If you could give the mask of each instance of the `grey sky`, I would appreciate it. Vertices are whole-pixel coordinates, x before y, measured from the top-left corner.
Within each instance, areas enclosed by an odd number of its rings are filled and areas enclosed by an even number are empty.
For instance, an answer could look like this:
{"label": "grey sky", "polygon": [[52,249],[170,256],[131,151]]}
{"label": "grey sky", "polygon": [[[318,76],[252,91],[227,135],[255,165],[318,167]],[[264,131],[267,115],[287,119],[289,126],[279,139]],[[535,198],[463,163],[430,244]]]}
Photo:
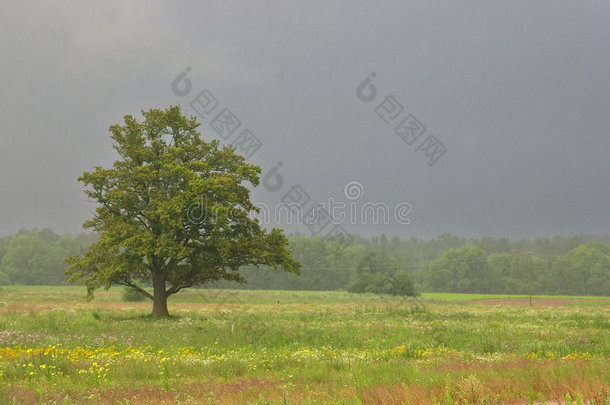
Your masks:
{"label": "grey sky", "polygon": [[[300,184],[317,201],[331,196],[344,201],[343,186],[354,179],[364,185],[364,195],[356,202],[385,201],[391,207],[405,200],[413,205],[412,218],[423,218],[423,225],[344,225],[347,231],[370,235],[382,234],[428,238],[446,232],[460,235],[525,237],[545,235],[610,232],[610,3],[604,1],[418,2],[129,2],[1,2],[0,7],[0,104],[0,234],[9,234],[23,227],[50,227],[59,232],[77,232],[92,208],[75,178],[95,165],[109,166],[115,157],[106,128],[141,110],[181,103],[184,113],[195,114],[188,103],[203,89],[209,89],[225,108],[229,108],[264,144],[250,159],[266,172],[280,161],[284,187],[275,193],[261,187],[254,192],[255,199],[273,206],[294,184]],[[432,167],[415,145],[407,145],[375,113],[376,105],[391,94],[427,128],[421,140],[433,133],[448,150]],[[367,104],[356,98],[356,87],[373,71],[378,98]],[[171,91],[171,83],[188,65],[193,91],[182,98]],[[217,137],[206,121],[201,127],[204,138]],[[308,233],[303,225],[288,228]]]}

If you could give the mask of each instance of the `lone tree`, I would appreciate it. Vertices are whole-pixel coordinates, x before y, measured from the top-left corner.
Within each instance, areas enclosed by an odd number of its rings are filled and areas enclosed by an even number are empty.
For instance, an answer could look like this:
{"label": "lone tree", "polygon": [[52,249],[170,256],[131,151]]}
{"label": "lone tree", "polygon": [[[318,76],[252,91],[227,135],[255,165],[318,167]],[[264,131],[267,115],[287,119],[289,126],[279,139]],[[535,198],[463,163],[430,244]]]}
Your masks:
{"label": "lone tree", "polygon": [[[94,229],[100,237],[83,256],[73,256],[67,259],[71,265],[66,272],[70,281],[78,280],[87,286],[88,298],[99,287],[109,288],[114,284],[128,286],[153,301],[152,317],[168,317],[167,298],[185,288],[220,279],[246,282],[237,270],[244,265],[266,265],[299,274],[300,264],[292,258],[285,235],[280,229],[264,230],[248,214],[258,211],[250,200],[250,190],[244,183],[256,186],[259,181],[260,167],[248,163],[230,147],[220,147],[218,141],[204,142],[196,130],[199,125],[194,117],[182,116],[179,105],[163,110],[153,109],[143,113],[143,123],[128,115],[124,117],[124,125],[112,125],[110,130],[114,148],[120,156],[111,169],[96,166],[92,172],[86,172],[78,179],[86,185],[85,193],[98,204],[94,217],[84,223],[82,227]],[[153,283],[153,295],[138,286],[138,282]]]}

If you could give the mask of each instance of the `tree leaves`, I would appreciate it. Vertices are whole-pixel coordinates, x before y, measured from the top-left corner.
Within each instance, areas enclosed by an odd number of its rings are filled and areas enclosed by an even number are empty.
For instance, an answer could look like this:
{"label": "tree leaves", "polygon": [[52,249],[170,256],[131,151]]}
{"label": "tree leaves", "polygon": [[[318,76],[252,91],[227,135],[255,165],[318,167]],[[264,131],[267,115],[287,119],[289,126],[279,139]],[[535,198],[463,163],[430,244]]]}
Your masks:
{"label": "tree leaves", "polygon": [[[145,119],[140,123],[131,116],[124,116],[124,125],[114,125],[109,128],[115,149],[121,157],[110,170],[95,166],[93,171],[84,173],[79,179],[87,187],[85,193],[98,204],[95,217],[85,223],[84,227],[93,228],[101,237],[84,257],[71,257],[69,275],[87,285],[90,291],[118,283],[125,285],[133,284],[134,280],[153,281],[156,273],[171,286],[165,290],[168,296],[186,287],[218,279],[241,280],[237,272],[241,266],[262,264],[297,273],[300,266],[292,257],[284,234],[278,228],[267,232],[247,215],[255,209],[250,199],[248,185],[256,186],[259,181],[260,167],[249,164],[231,147],[221,147],[217,141],[204,142],[196,130],[199,125],[195,119],[182,116],[177,105],[164,110],[152,110],[142,113]],[[192,218],[193,204],[199,204],[200,218]]]}

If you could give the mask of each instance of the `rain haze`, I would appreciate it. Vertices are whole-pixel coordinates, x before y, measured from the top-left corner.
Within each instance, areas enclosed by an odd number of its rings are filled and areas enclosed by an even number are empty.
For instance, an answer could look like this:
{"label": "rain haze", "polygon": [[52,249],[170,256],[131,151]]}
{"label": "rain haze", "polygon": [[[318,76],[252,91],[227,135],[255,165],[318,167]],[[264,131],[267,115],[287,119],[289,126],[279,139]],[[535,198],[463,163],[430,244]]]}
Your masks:
{"label": "rain haze", "polygon": [[[582,234],[607,234],[610,227],[610,113],[610,3],[599,1],[569,2],[337,2],[115,2],[81,3],[0,2],[0,82],[3,93],[0,109],[0,234],[11,234],[22,228],[49,227],[58,232],[77,233],[96,206],[86,198],[77,177],[97,165],[108,167],[117,158],[107,128],[129,113],[140,119],[140,111],[180,104],[184,113],[198,117],[203,138],[235,143],[246,129],[254,142],[247,160],[260,166],[267,181],[255,189],[254,200],[274,207],[297,186],[309,196],[309,203],[333,199],[347,206],[382,202],[392,209],[409,206],[408,221],[346,221],[342,225],[348,233],[428,238],[444,233],[466,236],[506,236],[512,238]],[[219,135],[212,121],[226,109],[241,123],[234,133]],[[218,102],[214,110],[205,116],[201,94]],[[310,233],[305,225],[278,224],[291,232]]]}
{"label": "rain haze", "polygon": [[575,404],[610,405],[610,1],[346,1],[11,1],[0,0],[0,404]]}

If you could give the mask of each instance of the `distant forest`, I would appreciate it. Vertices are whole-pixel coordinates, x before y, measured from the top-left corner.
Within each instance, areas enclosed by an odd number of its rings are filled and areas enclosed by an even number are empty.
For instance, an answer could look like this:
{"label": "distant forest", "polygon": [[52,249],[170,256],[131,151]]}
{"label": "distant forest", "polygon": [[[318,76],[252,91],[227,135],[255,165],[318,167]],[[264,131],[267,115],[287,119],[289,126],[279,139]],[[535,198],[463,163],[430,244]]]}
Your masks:
{"label": "distant forest", "polygon": [[[248,281],[247,285],[231,282],[219,282],[201,287],[220,288],[307,290],[342,290],[407,295],[413,295],[419,291],[481,293],[526,294],[530,291],[530,278],[533,294],[553,294],[610,296],[610,236],[581,235],[569,237],[540,238],[511,241],[506,238],[463,238],[446,234],[431,240],[376,237],[351,236],[349,244],[317,237],[307,237],[296,234],[289,237],[294,256],[302,264],[301,275],[279,272],[269,268],[242,268],[241,273]],[[0,238],[0,285],[57,285],[66,284],[64,273],[67,267],[64,257],[85,252],[88,246],[95,241],[95,235],[88,234],[70,235],[58,235],[49,229],[21,231],[14,235]]]}

